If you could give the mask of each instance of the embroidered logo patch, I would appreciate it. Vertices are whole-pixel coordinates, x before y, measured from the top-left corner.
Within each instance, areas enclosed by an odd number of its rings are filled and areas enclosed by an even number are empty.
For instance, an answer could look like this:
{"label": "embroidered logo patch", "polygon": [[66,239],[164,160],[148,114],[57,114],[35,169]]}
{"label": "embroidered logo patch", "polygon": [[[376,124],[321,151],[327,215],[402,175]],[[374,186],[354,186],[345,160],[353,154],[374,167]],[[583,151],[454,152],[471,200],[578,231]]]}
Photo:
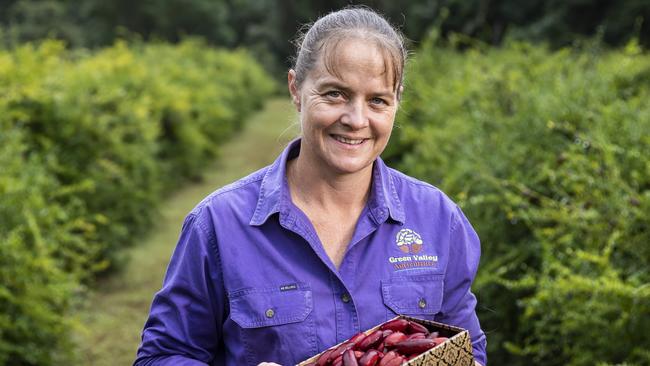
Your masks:
{"label": "embroidered logo patch", "polygon": [[410,229],[402,229],[397,233],[396,238],[396,243],[398,247],[402,251],[407,254],[415,254],[419,252],[422,248],[423,243],[421,238],[419,234]]}
{"label": "embroidered logo patch", "polygon": [[438,255],[417,254],[422,251],[424,243],[420,235],[416,232],[410,229],[401,229],[396,236],[396,246],[404,253],[409,255],[395,257],[390,255],[389,262],[393,265],[396,270],[400,270],[427,267],[434,267],[437,265]]}

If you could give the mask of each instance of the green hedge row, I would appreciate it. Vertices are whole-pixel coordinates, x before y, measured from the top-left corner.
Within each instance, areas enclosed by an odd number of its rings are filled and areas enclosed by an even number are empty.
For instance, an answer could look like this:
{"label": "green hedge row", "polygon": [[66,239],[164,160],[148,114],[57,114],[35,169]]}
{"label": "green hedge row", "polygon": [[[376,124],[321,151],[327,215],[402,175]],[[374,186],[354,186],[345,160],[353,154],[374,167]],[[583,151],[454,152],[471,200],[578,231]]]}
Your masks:
{"label": "green hedge row", "polygon": [[256,109],[272,91],[273,83],[247,52],[214,50],[197,40],[189,40],[175,46],[164,44],[118,44],[99,51],[66,51],[61,43],[50,41],[0,52],[0,365],[41,365],[64,364],[74,352],[68,338],[72,325],[64,316],[95,276],[119,263],[121,250],[148,228],[155,218],[157,204],[164,194],[184,180],[197,178],[218,153],[220,144],[238,129],[246,115]]}
{"label": "green hedge row", "polygon": [[431,182],[452,196],[467,214],[482,239],[483,256],[474,289],[480,301],[479,316],[488,335],[489,359],[494,365],[563,365],[650,364],[650,236],[650,55],[633,43],[620,50],[601,50],[597,44],[551,52],[544,47],[515,42],[499,49],[456,38],[462,44],[444,45],[433,34],[418,51],[408,72],[404,101],[386,158],[403,171]]}

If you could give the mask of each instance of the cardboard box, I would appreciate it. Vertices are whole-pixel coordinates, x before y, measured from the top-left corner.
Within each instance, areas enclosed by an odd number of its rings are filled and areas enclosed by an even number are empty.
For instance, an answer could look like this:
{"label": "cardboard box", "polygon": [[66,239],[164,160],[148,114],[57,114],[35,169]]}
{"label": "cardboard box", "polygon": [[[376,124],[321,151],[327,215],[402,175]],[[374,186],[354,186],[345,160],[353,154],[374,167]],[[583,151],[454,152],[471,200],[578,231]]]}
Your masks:
{"label": "cardboard box", "polygon": [[[400,315],[391,320],[401,318],[417,322],[425,326],[431,331],[438,331],[441,336],[450,338],[443,343],[423,353],[417,357],[402,365],[417,366],[474,366],[474,361],[470,337],[467,330],[457,327],[431,321]],[[298,364],[297,366],[303,366],[316,361],[326,350],[321,353],[314,356]],[[382,323],[364,332],[364,333],[369,334],[381,327]],[[338,347],[341,344],[337,344],[329,349]]]}

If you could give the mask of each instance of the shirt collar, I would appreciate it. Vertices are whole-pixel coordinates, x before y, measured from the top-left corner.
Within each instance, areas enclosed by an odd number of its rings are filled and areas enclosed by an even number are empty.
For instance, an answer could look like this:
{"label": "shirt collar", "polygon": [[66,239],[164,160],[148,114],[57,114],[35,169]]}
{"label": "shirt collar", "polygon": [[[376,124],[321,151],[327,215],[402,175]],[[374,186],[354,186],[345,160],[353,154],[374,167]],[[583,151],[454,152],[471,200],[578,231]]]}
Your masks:
{"label": "shirt collar", "polygon": [[[290,206],[290,197],[286,173],[286,167],[287,161],[298,156],[300,149],[300,139],[294,139],[267,170],[261,183],[259,196],[254,213],[250,221],[250,225],[257,226],[262,225],[273,213],[285,214]],[[369,198],[368,206],[373,218],[377,224],[383,223],[389,216],[394,220],[404,224],[405,214],[388,168],[379,156],[375,161],[373,167],[373,181]]]}

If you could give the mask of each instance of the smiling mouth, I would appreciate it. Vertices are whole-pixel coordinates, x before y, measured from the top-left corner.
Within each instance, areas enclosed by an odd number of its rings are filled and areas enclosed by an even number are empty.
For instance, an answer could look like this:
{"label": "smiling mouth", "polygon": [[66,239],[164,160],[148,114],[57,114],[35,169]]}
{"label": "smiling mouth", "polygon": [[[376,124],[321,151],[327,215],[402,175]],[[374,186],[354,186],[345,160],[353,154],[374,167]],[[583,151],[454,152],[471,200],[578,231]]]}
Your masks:
{"label": "smiling mouth", "polygon": [[367,139],[351,139],[347,138],[337,135],[331,135],[334,139],[342,143],[349,145],[358,145],[363,143]]}

